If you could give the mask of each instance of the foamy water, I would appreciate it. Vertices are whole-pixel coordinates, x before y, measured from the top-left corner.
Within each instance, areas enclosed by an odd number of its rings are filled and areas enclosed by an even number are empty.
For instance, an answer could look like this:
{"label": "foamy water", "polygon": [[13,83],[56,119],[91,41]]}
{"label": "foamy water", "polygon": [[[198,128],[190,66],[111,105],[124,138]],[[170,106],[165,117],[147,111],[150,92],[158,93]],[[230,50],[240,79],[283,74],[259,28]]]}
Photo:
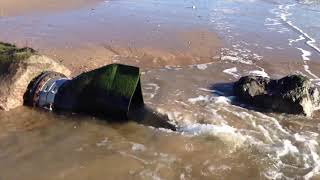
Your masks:
{"label": "foamy water", "polygon": [[[320,160],[319,157],[320,150],[319,141],[319,135],[317,131],[311,131],[304,129],[292,129],[285,125],[285,120],[298,123],[293,116],[289,117],[281,115],[265,114],[245,109],[245,105],[233,105],[234,96],[225,96],[223,92],[202,87],[195,90],[199,96],[189,97],[186,101],[174,103],[175,107],[184,106],[183,110],[171,110],[164,107],[157,110],[167,115],[172,121],[178,125],[178,132],[184,135],[199,136],[214,136],[230,146],[232,151],[243,148],[253,149],[257,151],[262,161],[267,164],[262,173],[265,178],[272,179],[310,179],[319,173]],[[231,2],[219,4],[217,9],[212,10],[211,22],[218,31],[220,31],[230,44],[228,48],[222,49],[219,59],[222,63],[229,64],[227,68],[220,71],[230,77],[230,79],[235,80],[244,75],[252,74],[267,77],[275,77],[275,74],[269,74],[261,64],[261,61],[267,61],[259,52],[255,52],[254,47],[262,47],[268,50],[277,51],[292,47],[295,52],[300,55],[301,67],[304,71],[296,70],[297,73],[301,73],[308,76],[316,82],[319,78],[316,72],[312,72],[309,65],[310,61],[318,61],[317,57],[319,57],[320,23],[317,22],[320,8],[313,12],[304,4],[313,4],[313,2],[303,2],[304,5],[294,2],[279,2],[279,4],[269,4],[265,17],[261,17],[266,32],[282,37],[277,41],[272,44],[261,44],[239,39],[242,31],[237,31],[237,26],[231,23],[232,16],[242,12],[237,7],[229,4]],[[205,66],[201,65],[194,65],[200,70],[212,69],[214,65],[209,64]],[[306,16],[314,21],[298,18],[299,15]],[[317,26],[310,33],[310,25]],[[245,1],[244,4],[251,3],[256,3],[256,1]],[[278,41],[281,46],[277,45]],[[234,7],[228,9],[229,6]]]}
{"label": "foamy water", "polygon": [[[270,10],[271,13],[275,15],[275,18],[266,18],[265,26],[280,26],[287,25],[291,31],[296,32],[296,38],[288,38],[288,45],[295,48],[301,52],[301,57],[303,61],[304,65],[303,66],[306,73],[314,79],[317,80],[320,78],[312,72],[310,70],[308,63],[308,61],[312,60],[318,60],[312,58],[313,53],[318,54],[320,53],[320,35],[316,32],[320,29],[319,25],[320,21],[316,18],[320,14],[318,1],[299,1],[297,2],[293,1],[291,2],[284,2],[276,7]],[[268,24],[269,22],[273,22],[273,24]],[[278,28],[274,28],[271,30],[275,30]]]}
{"label": "foamy water", "polygon": [[[157,110],[168,115],[169,118],[178,125],[178,132],[183,135],[192,136],[213,136],[219,139],[227,145],[230,151],[235,151],[242,148],[246,148],[253,149],[258,152],[259,156],[264,159],[265,163],[271,164],[265,168],[263,173],[265,178],[272,179],[283,179],[298,178],[309,179],[319,172],[319,167],[320,163],[319,154],[320,147],[318,143],[319,138],[319,134],[315,132],[303,131],[292,131],[280,124],[283,117],[275,117],[258,112],[251,111],[241,107],[232,105],[233,96],[222,96],[217,94],[213,95],[208,94],[209,90],[201,88],[199,96],[188,99],[185,106],[184,112],[174,111],[165,108]],[[195,123],[205,116],[206,123]],[[191,115],[187,111],[189,110],[195,114]],[[200,109],[196,108],[198,106],[202,107]]]}

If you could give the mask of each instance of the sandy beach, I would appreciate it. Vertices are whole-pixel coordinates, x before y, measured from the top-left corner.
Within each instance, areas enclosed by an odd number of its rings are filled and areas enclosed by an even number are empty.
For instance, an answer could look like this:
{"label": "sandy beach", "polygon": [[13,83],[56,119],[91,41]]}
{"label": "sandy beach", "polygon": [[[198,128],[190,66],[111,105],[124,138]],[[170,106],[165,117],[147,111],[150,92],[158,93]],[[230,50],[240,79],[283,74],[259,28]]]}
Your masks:
{"label": "sandy beach", "polygon": [[244,105],[233,104],[232,83],[245,75],[257,75],[275,78],[279,78],[289,74],[299,74],[309,77],[314,85],[320,87],[320,40],[318,15],[320,11],[319,3],[312,1],[253,0],[249,1],[233,0],[200,1],[168,0],[71,0],[67,1],[55,0],[30,0],[17,3],[11,0],[0,0],[0,41],[13,43],[20,47],[29,46],[63,64],[71,70],[73,76],[112,63],[121,63],[138,66],[142,69],[142,86],[144,99],[147,106],[159,113],[166,115],[177,127],[177,132],[147,127],[134,123],[122,124],[110,124],[97,118],[73,114],[53,114],[24,107],[8,112],[0,112],[0,179],[69,179],[149,179],[315,179],[319,178],[320,160],[319,112],[309,119],[303,116],[274,113],[262,113]]}

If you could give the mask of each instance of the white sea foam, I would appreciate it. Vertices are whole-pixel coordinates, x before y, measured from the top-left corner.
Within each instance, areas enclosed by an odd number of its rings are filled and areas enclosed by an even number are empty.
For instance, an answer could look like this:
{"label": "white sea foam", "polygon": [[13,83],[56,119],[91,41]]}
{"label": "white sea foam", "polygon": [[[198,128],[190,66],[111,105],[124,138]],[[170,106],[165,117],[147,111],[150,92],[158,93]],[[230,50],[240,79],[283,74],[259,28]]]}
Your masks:
{"label": "white sea foam", "polygon": [[207,69],[208,65],[206,64],[198,64],[197,67],[198,69],[203,70]]}
{"label": "white sea foam", "polygon": [[265,77],[269,77],[269,75],[264,71],[258,70],[255,70],[247,72],[251,75],[253,75]]}
{"label": "white sea foam", "polygon": [[207,135],[214,136],[218,138],[222,141],[229,145],[232,145],[232,147],[237,148],[241,146],[245,141],[247,136],[243,136],[240,132],[239,134],[238,129],[237,129],[225,124],[218,125],[208,124],[200,124],[197,123],[193,124],[187,124],[178,128],[178,132],[180,132],[185,135]]}
{"label": "white sea foam", "polygon": [[202,91],[216,93],[218,91],[214,90],[213,90],[205,88],[197,88]]}
{"label": "white sea foam", "polygon": [[299,151],[296,146],[292,145],[292,142],[286,139],[287,140],[283,140],[283,146],[280,148],[279,149],[276,153],[278,158],[282,158],[281,157],[286,155],[288,154],[292,154],[299,153]]}
{"label": "white sea foam", "polygon": [[299,38],[295,39],[289,39],[289,44],[291,47],[293,42],[294,43],[295,41],[295,43],[306,39],[304,37],[303,35],[300,35]]}
{"label": "white sea foam", "polygon": [[160,88],[161,87],[157,84],[153,83],[147,83],[147,85],[146,83],[144,87],[143,85],[144,90],[144,92],[143,90],[145,96],[148,96],[148,99],[151,99],[155,97],[155,96],[158,92]]}
{"label": "white sea foam", "polygon": [[229,104],[231,101],[232,100],[228,97],[224,96],[219,96],[215,98],[215,103]]}
{"label": "white sea foam", "polygon": [[224,124],[222,125],[205,124],[201,124],[195,123],[197,124],[190,124],[183,126],[179,127],[178,131],[182,133],[183,134],[199,135],[204,134],[218,134],[222,133],[233,134],[235,135],[237,131],[238,130],[230,126]]}
{"label": "white sea foam", "polygon": [[[294,30],[300,33],[306,40],[306,44],[310,47],[316,51],[320,53],[320,49],[316,44],[316,40],[313,38],[308,34],[302,30],[302,29],[295,25],[294,24],[292,21],[288,20],[292,13],[289,13],[290,8],[294,6],[296,6],[296,4],[290,4],[290,5],[283,6],[285,5],[279,5],[278,7],[281,12],[279,13],[278,14],[278,15],[280,18],[282,20]],[[301,39],[301,36],[299,36],[300,38],[298,39]]]}
{"label": "white sea foam", "polygon": [[270,135],[269,131],[265,129],[262,125],[257,125],[259,126],[253,125],[256,127],[261,131],[259,132],[262,132],[266,141],[269,143],[274,143],[274,141],[273,141],[271,136]]}
{"label": "white sea foam", "polygon": [[188,101],[189,102],[193,104],[196,104],[198,102],[211,102],[218,103],[229,104],[233,98],[232,96],[228,97],[224,96],[220,96],[204,95],[206,96],[201,95],[200,96],[193,98],[189,98]]}
{"label": "white sea foam", "polygon": [[267,46],[264,48],[271,50],[275,49],[274,48],[269,46]]}
{"label": "white sea foam", "polygon": [[[261,154],[267,154],[268,158],[275,162],[274,166],[271,166],[263,172],[264,176],[269,179],[282,179],[291,178],[284,175],[283,171],[301,169],[310,169],[309,171],[298,176],[304,179],[309,179],[319,172],[320,168],[319,145],[317,141],[318,134],[309,132],[293,133],[289,130],[285,129],[279,122],[279,120],[263,113],[252,111],[230,104],[230,97],[208,95],[200,95],[197,97],[188,99],[188,103],[201,105],[201,109],[207,111],[208,118],[213,118],[214,120],[212,124],[205,123],[198,123],[196,119],[190,120],[184,113],[165,111],[171,121],[179,121],[178,132],[183,135],[194,136],[213,136],[224,142],[230,149],[232,151],[242,147],[254,147],[254,149],[260,151]],[[227,112],[232,114],[236,117],[239,117],[243,125],[250,126],[247,128],[237,128],[228,123],[228,117],[218,115],[222,112]],[[293,165],[287,162],[287,158],[297,161],[298,165]],[[204,93],[211,92],[211,90],[203,89]],[[194,110],[194,114],[199,113]],[[222,120],[217,121],[220,117]]]}
{"label": "white sea foam", "polygon": [[189,98],[188,101],[193,104],[197,103],[195,102],[204,101],[209,101],[210,97],[209,95],[204,96],[200,95],[200,96],[193,98]]}
{"label": "white sea foam", "polygon": [[[275,166],[271,166],[262,173],[267,179],[275,179],[292,178],[286,176],[283,172],[297,169],[310,169],[309,171],[297,176],[305,179],[309,179],[319,172],[320,168],[319,151],[319,145],[317,142],[317,134],[309,134],[305,135],[293,133],[282,126],[277,119],[263,113],[251,111],[231,105],[231,101],[230,97],[221,96],[217,96],[207,93],[216,93],[216,91],[199,87],[197,92],[204,93],[192,98],[189,98],[185,104],[190,104],[184,108],[191,108],[191,112],[194,116],[190,116],[186,113],[182,112],[166,110],[160,111],[164,114],[167,114],[170,120],[174,122],[178,122],[178,132],[183,135],[194,136],[213,136],[224,142],[229,148],[232,151],[242,147],[253,147],[258,150],[262,154],[267,154],[268,158],[275,162]],[[219,114],[224,111],[230,113],[239,118],[248,128],[239,129],[228,123],[228,117]],[[269,76],[261,67],[261,70],[248,71],[254,74],[258,74],[264,76]],[[199,123],[198,120],[201,120],[202,116],[198,119],[196,114],[202,113],[206,114],[206,118],[205,123]],[[288,157],[300,164],[296,166],[287,162]],[[195,107],[199,105],[204,112],[198,112]],[[231,71],[236,73],[239,71]]]}
{"label": "white sea foam", "polygon": [[132,150],[135,151],[145,151],[146,149],[146,148],[143,144],[133,143],[132,144]]}
{"label": "white sea foam", "polygon": [[[288,5],[279,5],[278,4],[277,9],[273,9],[271,12],[273,13],[279,18],[287,25],[293,30],[299,33],[300,34],[298,38],[296,39],[289,39],[289,45],[292,46],[292,44],[300,41],[305,40],[305,44],[307,45],[315,51],[319,53],[320,53],[320,49],[316,44],[316,40],[313,38],[308,34],[301,28],[297,26],[290,20],[290,16],[292,16],[292,12],[291,14],[290,11],[293,7],[297,6],[297,4],[290,4]],[[303,66],[305,71],[314,78],[318,79],[318,76],[311,72],[308,65],[307,66],[307,61],[308,61],[312,60],[310,58],[312,54],[312,52],[311,52],[299,47],[295,48],[302,52],[301,56],[304,62]],[[267,18],[266,21],[267,22],[271,21],[271,18]]]}
{"label": "white sea foam", "polygon": [[301,48],[296,48],[302,52],[302,56],[301,54],[303,60],[305,61],[309,61],[310,60],[309,56],[310,57],[312,53],[309,51],[305,50]]}
{"label": "white sea foam", "polygon": [[275,26],[283,24],[281,23],[280,23],[278,19],[268,18],[266,18],[265,21],[264,25],[269,26]]}
{"label": "white sea foam", "polygon": [[213,64],[213,62],[207,62],[209,63],[197,64],[193,64],[188,66],[191,68],[196,68],[200,70],[204,70],[208,68],[209,65]]}
{"label": "white sea foam", "polygon": [[252,61],[248,60],[244,60],[243,58],[235,56],[225,55],[223,56],[221,56],[221,60],[226,61],[230,61],[237,62],[245,64],[247,64],[251,65],[252,63]]}
{"label": "white sea foam", "polygon": [[306,65],[303,65],[304,68],[306,72],[310,74],[313,78],[319,79],[319,77],[310,71],[309,66],[305,64]]}
{"label": "white sea foam", "polygon": [[306,44],[310,46],[308,47],[310,47],[316,51],[320,53],[320,49],[318,46],[317,48],[316,41],[315,39],[314,39],[301,29],[293,24],[291,21],[288,21],[287,24],[291,26],[293,28],[301,33],[307,40]]}
{"label": "white sea foam", "polygon": [[276,21],[272,23],[265,23],[266,26],[272,26],[281,25],[281,23]]}
{"label": "white sea foam", "polygon": [[[310,168],[311,170],[303,176],[303,179],[309,179],[319,172],[320,168],[319,148],[319,144],[316,140],[319,135],[315,133],[305,135],[297,134],[298,133],[293,134],[286,130],[282,128],[278,121],[274,118],[261,113],[247,114],[249,113],[240,113],[245,116],[241,118],[246,119],[254,119],[254,124],[258,124],[265,121],[264,125],[253,126],[257,130],[261,132],[265,138],[265,141],[260,141],[255,138],[248,138],[246,142],[258,147],[263,153],[268,153],[270,158],[274,159],[277,162],[275,167],[270,167],[270,169],[263,174],[269,179],[277,179],[290,178],[285,176],[282,172],[282,168],[291,168],[295,169],[299,167],[289,164],[287,164],[285,160],[285,156],[289,156],[295,159],[302,164],[298,165],[306,168]],[[303,161],[301,163],[301,157]]]}
{"label": "white sea foam", "polygon": [[231,75],[235,78],[238,78],[240,76],[237,74],[237,70],[238,71],[236,67],[232,67],[234,68],[231,68],[223,70],[224,73]]}

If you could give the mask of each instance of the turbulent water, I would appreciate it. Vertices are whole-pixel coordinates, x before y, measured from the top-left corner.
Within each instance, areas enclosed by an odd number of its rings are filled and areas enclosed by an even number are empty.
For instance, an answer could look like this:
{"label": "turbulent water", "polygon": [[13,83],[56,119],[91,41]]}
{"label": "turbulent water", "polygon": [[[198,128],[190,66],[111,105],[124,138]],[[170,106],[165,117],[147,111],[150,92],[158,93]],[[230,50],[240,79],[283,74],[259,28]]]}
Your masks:
{"label": "turbulent water", "polygon": [[[312,118],[282,114],[264,113],[254,110],[246,105],[234,102],[231,83],[242,75],[255,74],[277,78],[290,73],[299,73],[310,77],[315,84],[319,84],[320,56],[320,2],[311,0],[295,1],[269,0],[182,0],[172,1],[146,0],[134,2],[121,1],[105,2],[96,8],[96,14],[103,16],[113,5],[128,14],[136,12],[136,21],[146,15],[166,28],[176,25],[186,28],[201,26],[217,33],[226,42],[218,56],[212,57],[212,62],[187,66],[168,66],[158,69],[146,70],[142,76],[144,97],[147,105],[160,113],[168,115],[169,119],[177,125],[177,132],[151,128],[133,123],[119,125],[115,124],[107,124],[90,117],[80,117],[76,115],[55,115],[23,108],[7,113],[0,113],[0,179],[157,179],[315,179],[320,178],[319,112]],[[9,33],[23,17],[0,19],[0,28]],[[43,17],[43,21],[57,23],[57,15]],[[74,15],[83,11],[67,14],[63,24]],[[9,24],[7,29],[1,26],[5,24]],[[41,30],[42,26],[33,30]]]}

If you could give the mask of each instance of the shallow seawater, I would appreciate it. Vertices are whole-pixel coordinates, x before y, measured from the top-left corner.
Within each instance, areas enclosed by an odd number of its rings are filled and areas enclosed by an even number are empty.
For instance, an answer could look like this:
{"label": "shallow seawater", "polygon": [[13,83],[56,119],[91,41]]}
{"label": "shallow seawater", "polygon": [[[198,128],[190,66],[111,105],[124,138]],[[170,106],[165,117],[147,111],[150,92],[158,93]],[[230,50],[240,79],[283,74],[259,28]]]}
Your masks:
{"label": "shallow seawater", "polygon": [[[150,128],[133,123],[121,124],[109,124],[87,117],[57,115],[40,112],[35,113],[32,109],[23,109],[20,115],[1,116],[1,123],[7,125],[5,132],[1,132],[1,162],[0,167],[1,179],[102,179],[106,178],[111,179],[210,179],[214,177],[218,179],[259,178],[261,169],[259,158],[254,156],[249,148],[241,148],[237,150],[220,139],[209,135],[192,136],[179,133]],[[24,128],[20,128],[15,124],[8,123],[9,119],[21,117],[25,123],[34,122]]]}
{"label": "shallow seawater", "polygon": [[[232,83],[242,75],[255,74],[277,78],[292,73],[306,74],[317,86],[319,82],[320,58],[318,49],[320,40],[319,3],[315,1],[247,0],[235,0],[165,1],[154,0],[132,1],[120,0],[104,2],[93,10],[82,9],[62,14],[47,14],[43,17],[36,15],[4,18],[0,20],[0,29],[4,32],[0,38],[11,41],[31,39],[46,47],[59,46],[65,43],[75,44],[79,43],[77,37],[85,42],[101,42],[110,37],[113,42],[133,43],[137,47],[149,46],[158,47],[168,47],[168,51],[181,45],[174,37],[173,32],[178,32],[182,29],[199,28],[216,33],[224,42],[219,54],[211,57],[211,62],[203,64],[166,66],[150,69],[144,67],[142,77],[144,98],[147,106],[160,113],[167,115],[172,123],[176,124],[177,132],[147,127],[133,122],[120,124],[111,124],[100,119],[72,114],[61,115],[25,108],[0,113],[0,179],[172,179],[320,179],[319,111],[311,118],[300,116],[259,112],[246,105],[235,101],[232,92]],[[25,23],[35,21],[40,23],[20,24],[25,18],[29,20]],[[109,30],[103,31],[108,24],[113,24]],[[95,36],[83,36],[95,32]],[[128,34],[128,28],[133,31]],[[147,38],[142,38],[145,33]]]}

